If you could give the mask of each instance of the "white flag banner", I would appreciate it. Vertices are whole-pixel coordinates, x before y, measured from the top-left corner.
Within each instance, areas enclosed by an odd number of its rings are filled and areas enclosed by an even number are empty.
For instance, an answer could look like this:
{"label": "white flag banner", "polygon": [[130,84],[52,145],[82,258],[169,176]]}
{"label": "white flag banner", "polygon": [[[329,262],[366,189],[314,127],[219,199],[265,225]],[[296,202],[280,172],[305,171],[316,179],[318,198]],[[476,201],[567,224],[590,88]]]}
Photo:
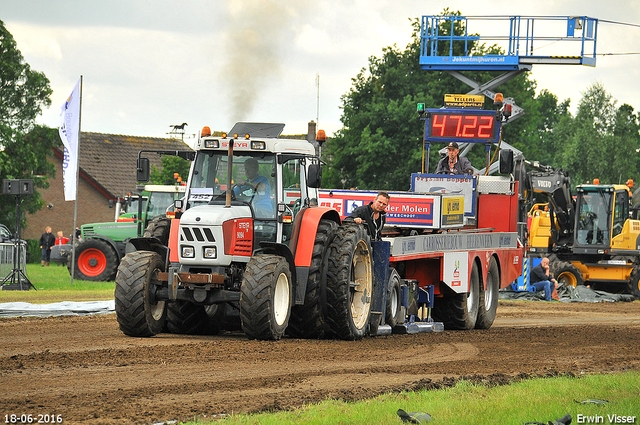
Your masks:
{"label": "white flag banner", "polygon": [[78,149],[79,141],[81,78],[77,83],[70,96],[61,108],[59,133],[64,145],[63,173],[64,195],[65,201],[72,201],[76,200],[77,185]]}

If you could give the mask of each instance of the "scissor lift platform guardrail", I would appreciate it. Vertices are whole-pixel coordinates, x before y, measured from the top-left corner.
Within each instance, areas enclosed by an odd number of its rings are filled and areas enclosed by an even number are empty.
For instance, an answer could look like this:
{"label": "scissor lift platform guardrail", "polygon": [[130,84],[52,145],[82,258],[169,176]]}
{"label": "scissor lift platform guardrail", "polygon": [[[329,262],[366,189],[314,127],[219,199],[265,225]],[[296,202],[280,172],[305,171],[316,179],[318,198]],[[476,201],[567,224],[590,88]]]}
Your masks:
{"label": "scissor lift platform guardrail", "polygon": [[[596,58],[597,19],[584,16],[460,16],[430,16],[422,16],[420,65],[423,69],[438,70],[472,70],[507,71],[530,70],[533,64],[562,64],[595,66]],[[488,48],[498,46],[504,54],[473,55],[472,49],[479,44],[484,44]],[[455,35],[454,30],[463,29],[463,35]],[[470,33],[471,29],[478,33]]]}

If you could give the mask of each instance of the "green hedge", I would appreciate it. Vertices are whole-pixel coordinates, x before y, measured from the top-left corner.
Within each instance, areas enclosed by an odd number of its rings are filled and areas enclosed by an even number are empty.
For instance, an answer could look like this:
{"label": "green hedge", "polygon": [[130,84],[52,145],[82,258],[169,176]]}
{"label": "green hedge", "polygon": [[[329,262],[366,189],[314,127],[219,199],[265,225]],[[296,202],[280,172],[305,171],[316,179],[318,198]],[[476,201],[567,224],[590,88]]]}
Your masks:
{"label": "green hedge", "polygon": [[31,239],[27,241],[28,252],[27,257],[27,263],[40,263],[41,257],[41,250],[39,246],[39,239]]}

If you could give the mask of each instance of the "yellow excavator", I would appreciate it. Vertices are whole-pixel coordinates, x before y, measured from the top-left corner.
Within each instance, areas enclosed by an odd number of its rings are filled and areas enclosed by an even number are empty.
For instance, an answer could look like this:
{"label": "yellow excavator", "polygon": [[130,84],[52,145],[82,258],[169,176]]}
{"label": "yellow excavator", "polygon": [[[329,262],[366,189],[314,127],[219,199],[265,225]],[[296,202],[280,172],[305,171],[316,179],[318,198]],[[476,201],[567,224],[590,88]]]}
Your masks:
{"label": "yellow excavator", "polygon": [[624,289],[640,299],[640,221],[631,217],[632,181],[622,184],[601,184],[595,179],[593,183],[577,186],[575,197],[571,195],[569,176],[565,171],[539,165],[542,170],[527,173],[526,198],[533,199],[533,193],[545,193],[549,202],[533,204],[528,213],[528,252],[530,257],[549,257],[551,271],[559,282],[574,286],[604,282],[616,284],[621,293]]}

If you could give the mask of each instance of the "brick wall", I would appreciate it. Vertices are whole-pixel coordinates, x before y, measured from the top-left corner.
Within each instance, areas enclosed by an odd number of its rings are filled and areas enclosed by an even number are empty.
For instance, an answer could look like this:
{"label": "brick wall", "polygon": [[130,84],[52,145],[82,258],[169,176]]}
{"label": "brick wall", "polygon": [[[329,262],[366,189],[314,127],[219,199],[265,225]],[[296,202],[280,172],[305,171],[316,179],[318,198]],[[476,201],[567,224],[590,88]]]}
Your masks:
{"label": "brick wall", "polygon": [[[27,214],[27,225],[22,230],[21,235],[23,239],[38,239],[43,232],[46,225],[51,226],[54,234],[59,230],[63,231],[66,236],[70,235],[73,230],[75,201],[64,201],[62,163],[62,159],[54,155],[51,159],[56,169],[56,179],[49,179],[50,187],[46,189],[37,189],[40,193],[45,205],[52,204],[52,209],[46,207],[34,214]],[[109,202],[107,197],[99,191],[86,180],[80,177],[78,192],[77,225],[99,222],[109,222],[115,220],[115,208],[109,208]]]}

